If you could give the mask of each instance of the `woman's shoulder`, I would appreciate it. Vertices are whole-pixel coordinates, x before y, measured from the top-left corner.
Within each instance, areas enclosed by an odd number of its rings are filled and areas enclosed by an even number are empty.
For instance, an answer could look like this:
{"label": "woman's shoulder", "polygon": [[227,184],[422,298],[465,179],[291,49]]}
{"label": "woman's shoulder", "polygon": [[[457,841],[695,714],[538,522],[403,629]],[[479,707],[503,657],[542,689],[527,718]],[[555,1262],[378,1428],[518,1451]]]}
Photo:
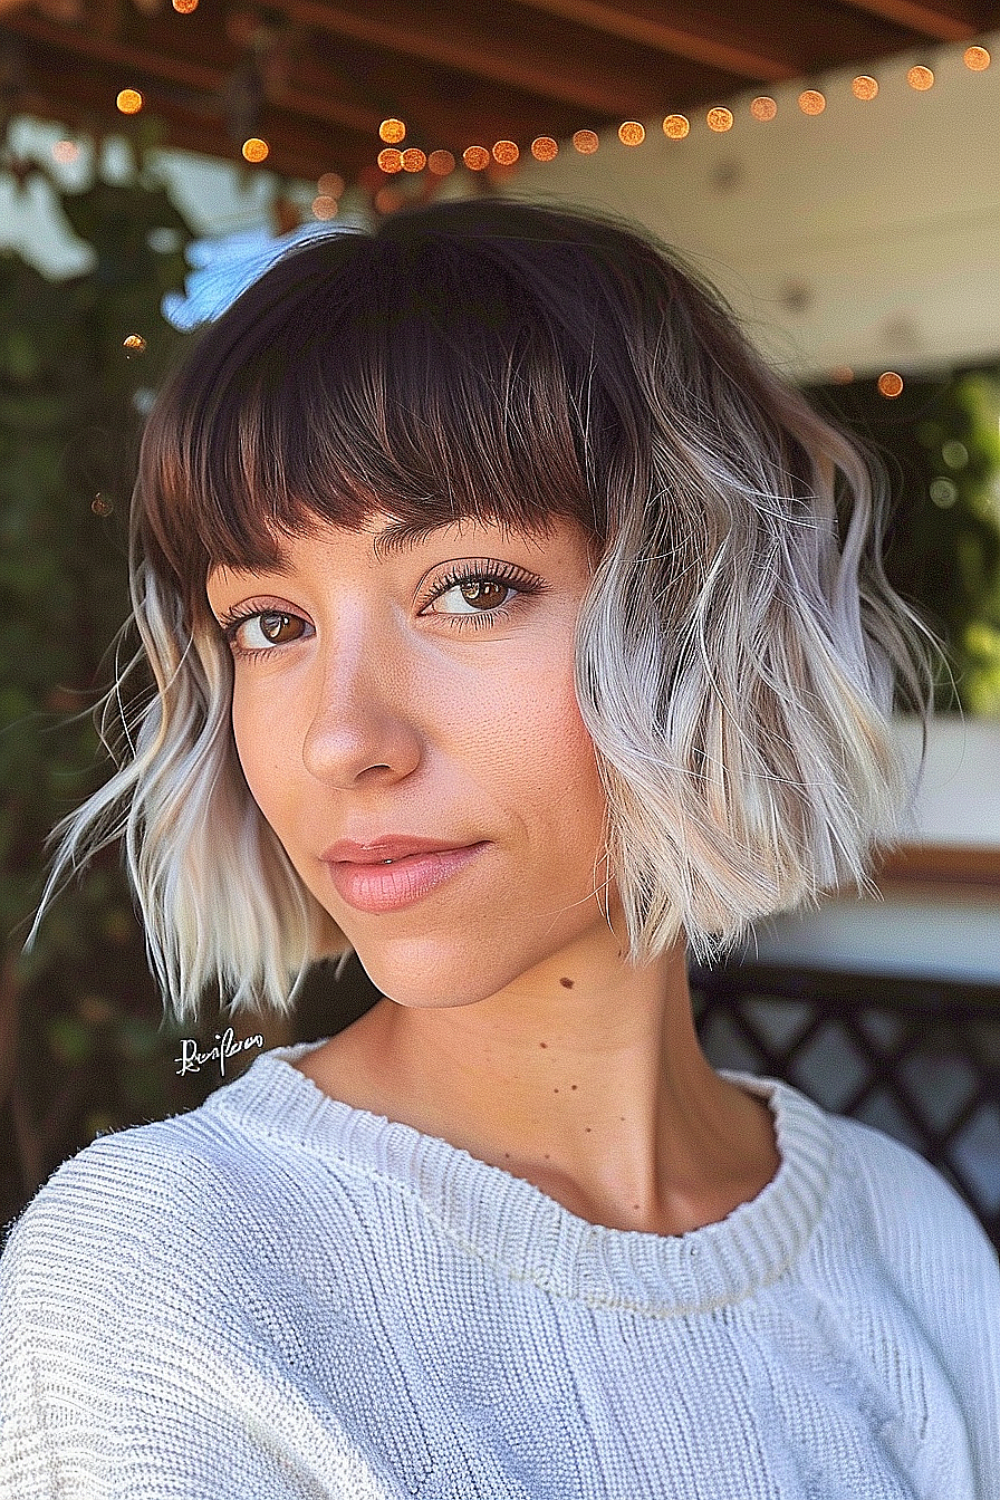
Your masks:
{"label": "woman's shoulder", "polygon": [[997,1290],[1000,1295],[1000,1261],[980,1221],[958,1191],[939,1170],[913,1148],[880,1129],[848,1116],[828,1115],[828,1122],[837,1145],[842,1174],[852,1182],[855,1192],[864,1187],[866,1207],[882,1242],[918,1250],[925,1257],[937,1248],[950,1258],[961,1251],[997,1279]]}
{"label": "woman's shoulder", "polygon": [[[195,1264],[207,1296],[215,1279],[231,1284],[242,1268],[259,1271],[259,1247],[264,1240],[287,1241],[290,1255],[303,1218],[301,1207],[316,1198],[315,1164],[284,1142],[244,1130],[214,1105],[212,1096],[197,1109],[102,1134],[56,1167],[17,1216],[8,1223],[0,1257],[0,1299],[15,1277],[51,1274],[70,1279],[85,1265],[100,1265],[138,1281],[187,1278]],[[348,1204],[332,1173],[325,1173],[321,1186],[328,1219],[342,1231],[331,1243],[347,1247]]]}
{"label": "woman's shoulder", "polygon": [[190,1250],[204,1220],[207,1183],[225,1179],[224,1158],[199,1148],[197,1132],[181,1124],[185,1116],[176,1116],[100,1135],[57,1166],[7,1227],[0,1260],[0,1299],[18,1285],[63,1287],[93,1267],[102,1267],[105,1284],[117,1274],[124,1279],[140,1271],[151,1277],[173,1251]]}

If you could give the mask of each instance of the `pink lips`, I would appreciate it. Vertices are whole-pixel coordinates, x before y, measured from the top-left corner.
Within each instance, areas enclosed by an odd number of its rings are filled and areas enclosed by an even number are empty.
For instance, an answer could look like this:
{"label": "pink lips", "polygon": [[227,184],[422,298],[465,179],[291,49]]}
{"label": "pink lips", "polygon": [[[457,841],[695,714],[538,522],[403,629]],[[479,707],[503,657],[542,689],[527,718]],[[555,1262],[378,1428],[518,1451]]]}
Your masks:
{"label": "pink lips", "polygon": [[[358,910],[374,913],[398,909],[421,899],[474,861],[487,844],[482,842],[461,848],[434,847],[399,856],[381,852],[377,845],[353,846],[366,862],[337,858],[335,851],[349,845],[349,841],[342,841],[324,854],[334,886],[342,899]],[[430,845],[432,841],[408,840],[410,850],[421,842]],[[391,864],[373,863],[377,860],[393,859]]]}

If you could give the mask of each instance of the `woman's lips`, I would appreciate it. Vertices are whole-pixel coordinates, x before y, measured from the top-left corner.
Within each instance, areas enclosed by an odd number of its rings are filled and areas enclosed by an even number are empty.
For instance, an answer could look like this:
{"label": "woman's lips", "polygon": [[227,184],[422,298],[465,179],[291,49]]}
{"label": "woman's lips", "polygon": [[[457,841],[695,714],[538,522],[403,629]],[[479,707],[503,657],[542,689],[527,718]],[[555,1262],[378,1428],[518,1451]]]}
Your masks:
{"label": "woman's lips", "polygon": [[404,907],[422,898],[470,864],[488,844],[481,842],[464,848],[415,854],[394,861],[390,864],[363,864],[338,861],[328,863],[332,882],[339,895],[351,906],[365,912],[383,912]]}

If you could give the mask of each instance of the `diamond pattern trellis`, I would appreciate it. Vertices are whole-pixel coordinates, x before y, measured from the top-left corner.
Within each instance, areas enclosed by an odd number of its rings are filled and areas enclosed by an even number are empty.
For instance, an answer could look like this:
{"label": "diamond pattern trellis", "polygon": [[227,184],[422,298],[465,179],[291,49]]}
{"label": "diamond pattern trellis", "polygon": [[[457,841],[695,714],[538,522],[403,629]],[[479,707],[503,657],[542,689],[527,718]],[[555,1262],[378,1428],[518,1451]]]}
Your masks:
{"label": "diamond pattern trellis", "polygon": [[1000,987],[849,972],[808,970],[746,964],[704,969],[692,964],[689,973],[695,1017],[704,1049],[712,1065],[783,1078],[828,1110],[854,1117],[889,1134],[918,1151],[942,1173],[970,1205],[1000,1250]]}

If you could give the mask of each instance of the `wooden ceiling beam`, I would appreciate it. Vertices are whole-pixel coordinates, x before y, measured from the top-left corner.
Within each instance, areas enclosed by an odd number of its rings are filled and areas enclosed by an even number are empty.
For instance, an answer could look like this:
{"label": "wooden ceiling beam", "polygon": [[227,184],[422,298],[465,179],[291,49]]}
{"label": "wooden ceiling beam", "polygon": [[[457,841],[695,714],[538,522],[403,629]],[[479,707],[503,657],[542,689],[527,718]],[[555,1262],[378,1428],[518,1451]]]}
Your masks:
{"label": "wooden ceiling beam", "polygon": [[[146,114],[163,120],[169,135],[163,146],[174,146],[230,162],[233,166],[316,180],[323,171],[336,170],[351,180],[361,168],[374,163],[369,137],[333,124],[316,123],[315,127],[281,107],[264,103],[260,132],[271,150],[268,159],[258,167],[244,162],[237,143],[226,143],[220,102],[165,81],[139,79],[139,87],[146,91]],[[26,77],[17,108],[71,126],[128,136],[138,117],[124,117],[109,103],[123,84],[112,65],[102,63],[85,71],[74,65],[75,59],[27,40],[22,46]]]}
{"label": "wooden ceiling beam", "polygon": [[957,42],[971,39],[987,29],[970,7],[950,0],[841,0],[846,4],[868,15],[892,22],[933,40],[943,42]]}
{"label": "wooden ceiling beam", "polygon": [[[348,39],[319,38],[298,58],[293,76],[300,89],[312,96],[334,93],[346,101],[359,102],[364,98],[386,105],[379,114],[379,121],[391,113],[400,115],[408,126],[406,142],[428,149],[447,148],[459,155],[469,144],[491,144],[504,136],[525,144],[543,132],[558,139],[568,137],[583,124],[602,129],[612,121],[588,111],[582,120],[580,112],[553,101],[542,101],[517,91],[416,60],[380,53]],[[381,147],[375,127],[369,138],[372,161]]]}
{"label": "wooden ceiling beam", "polygon": [[[115,97],[119,88],[136,85],[135,77],[144,77],[181,87],[205,98],[208,113],[222,113],[210,104],[223,90],[228,70],[220,65],[192,61],[158,46],[141,47],[98,35],[79,26],[51,22],[23,8],[5,17],[4,28],[19,36],[63,51],[66,61],[61,67],[67,72],[79,58],[86,58],[117,70],[118,76],[111,85],[106,105],[108,113],[116,112]],[[300,113],[327,126],[338,126],[375,139],[382,116],[377,109],[343,100],[333,96],[314,96],[290,87],[282,92],[281,98],[267,101],[293,113]]]}
{"label": "wooden ceiling beam", "polygon": [[729,72],[736,77],[760,81],[777,82],[797,75],[803,65],[793,49],[772,30],[768,39],[749,36],[742,28],[723,23],[703,12],[695,17],[686,7],[651,5],[639,0],[536,0],[517,0],[522,5],[640,45],[668,55]]}
{"label": "wooden ceiling beam", "polygon": [[669,8],[654,0],[516,0],[519,5],[617,37],[668,56],[723,70],[737,78],[760,82],[777,82],[846,60],[905,49],[913,39],[910,30],[893,19],[842,11],[834,15],[811,0],[782,0],[779,25],[767,17],[760,21],[737,0],[721,0],[707,7],[699,0],[671,0]]}
{"label": "wooden ceiling beam", "polygon": [[[469,17],[469,12],[456,10],[435,23],[424,8],[413,9],[390,0],[381,0],[376,11],[366,0],[281,0],[281,12],[296,22],[335,35],[343,35],[391,52],[410,56],[519,89],[536,96],[620,119],[624,113],[653,114],[664,104],[672,82],[670,74],[635,46],[632,66],[606,56],[595,64],[584,61],[594,42],[563,36],[557,49],[553,44],[551,28],[532,36],[521,26],[518,38]],[[730,75],[708,76],[709,90],[739,83]]]}

